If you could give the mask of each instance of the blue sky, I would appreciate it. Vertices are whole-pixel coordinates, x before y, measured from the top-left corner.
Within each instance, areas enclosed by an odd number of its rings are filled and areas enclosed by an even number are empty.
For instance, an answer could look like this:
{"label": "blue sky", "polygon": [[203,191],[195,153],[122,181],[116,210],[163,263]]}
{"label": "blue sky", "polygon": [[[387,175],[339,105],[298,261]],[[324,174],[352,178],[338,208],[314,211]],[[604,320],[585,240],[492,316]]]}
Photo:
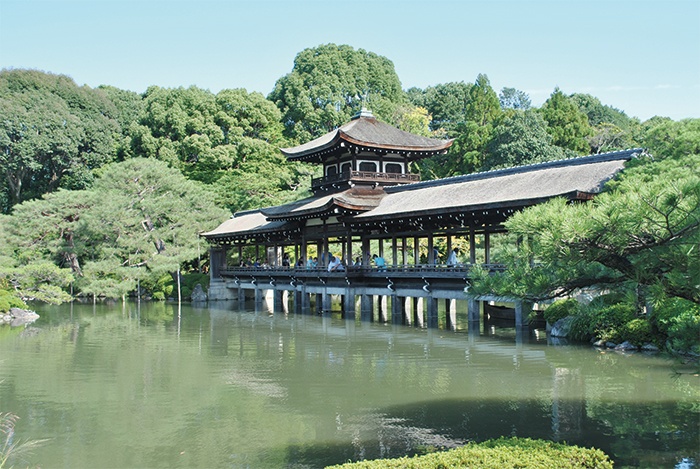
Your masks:
{"label": "blue sky", "polygon": [[565,93],[590,93],[605,103],[645,120],[657,114],[675,119],[700,116],[700,0],[568,0],[500,1],[467,0],[283,1],[259,0],[0,0],[0,68],[31,68],[70,76],[80,85],[97,86],[105,84],[142,93],[150,84],[163,87],[196,86],[216,92],[226,88],[243,88],[268,95],[277,79],[291,71],[295,55],[303,49],[329,43],[346,44],[385,56],[393,62],[404,89],[457,81],[473,82],[479,73],[486,74],[497,91],[506,86],[527,92],[537,107],[558,87]]}

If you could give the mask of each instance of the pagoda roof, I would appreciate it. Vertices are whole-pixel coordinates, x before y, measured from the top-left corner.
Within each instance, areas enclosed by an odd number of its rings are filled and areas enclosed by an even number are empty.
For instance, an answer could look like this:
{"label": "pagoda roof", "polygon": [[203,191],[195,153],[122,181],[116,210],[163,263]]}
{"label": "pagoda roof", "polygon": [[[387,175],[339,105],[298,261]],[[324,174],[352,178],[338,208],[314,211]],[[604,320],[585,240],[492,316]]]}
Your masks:
{"label": "pagoda roof", "polygon": [[611,179],[623,168],[626,161],[643,152],[642,148],[621,151],[509,168],[384,188],[387,194],[375,209],[356,215],[347,221],[351,223],[383,222],[391,219],[408,218],[506,208],[519,208],[542,202],[559,196],[571,199],[589,199],[602,190],[604,184]]}
{"label": "pagoda roof", "polygon": [[230,241],[236,239],[240,239],[254,237],[262,237],[276,235],[282,232],[294,232],[297,228],[296,224],[290,222],[277,220],[273,221],[269,221],[265,215],[259,210],[250,210],[236,213],[213,230],[200,234],[204,237],[212,241]]}
{"label": "pagoda roof", "polygon": [[378,206],[385,193],[382,189],[351,188],[341,192],[321,196],[311,197],[283,205],[261,209],[261,212],[271,220],[287,220],[315,218],[337,214],[345,214],[370,210]]}
{"label": "pagoda roof", "polygon": [[322,163],[324,155],[333,153],[344,147],[355,147],[362,150],[391,152],[404,155],[412,160],[444,152],[452,145],[453,139],[446,140],[424,137],[404,131],[378,120],[369,112],[363,111],[346,124],[316,139],[295,147],[279,149],[290,160],[296,160],[309,162]]}

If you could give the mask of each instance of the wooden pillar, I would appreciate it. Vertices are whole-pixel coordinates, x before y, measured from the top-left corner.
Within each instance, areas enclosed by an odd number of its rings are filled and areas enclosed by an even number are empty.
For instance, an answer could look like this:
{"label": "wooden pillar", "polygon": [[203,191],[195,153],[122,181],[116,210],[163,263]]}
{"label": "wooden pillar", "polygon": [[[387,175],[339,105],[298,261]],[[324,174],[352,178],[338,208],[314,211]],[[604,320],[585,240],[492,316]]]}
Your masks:
{"label": "wooden pillar", "polygon": [[361,239],[362,249],[362,264],[364,268],[371,266],[370,241],[368,237],[363,236]]}
{"label": "wooden pillar", "polygon": [[427,328],[438,328],[438,300],[432,297],[426,297],[424,301],[427,303]]}
{"label": "wooden pillar", "polygon": [[519,300],[515,302],[515,324],[516,328],[528,328],[528,317],[532,310],[532,303],[527,302],[525,301]]}
{"label": "wooden pillar", "polygon": [[396,236],[392,236],[391,240],[392,246],[392,265],[396,266],[399,264],[397,260],[398,260],[397,240]]}
{"label": "wooden pillar", "polygon": [[470,256],[470,263],[472,264],[476,264],[476,242],[475,229],[473,225],[474,224],[470,225],[469,234]]}
{"label": "wooden pillar", "polygon": [[344,319],[355,319],[355,289],[351,289],[349,288],[343,296],[343,301]]}
{"label": "wooden pillar", "polygon": [[484,234],[484,240],[485,260],[485,264],[490,264],[490,234],[487,230]]}
{"label": "wooden pillar", "polygon": [[392,324],[403,324],[403,317],[404,313],[403,308],[403,298],[392,294],[391,299],[391,312]]}
{"label": "wooden pillar", "polygon": [[362,293],[360,302],[361,302],[360,310],[361,308],[361,320],[366,321],[366,320],[371,321],[373,317],[373,295],[363,294]]}
{"label": "wooden pillar", "polygon": [[419,297],[414,297],[413,300],[412,310],[413,318],[413,324],[418,327],[422,328],[424,324],[423,317],[423,299]]}
{"label": "wooden pillar", "polygon": [[218,281],[221,275],[221,271],[226,269],[226,260],[227,252],[226,248],[222,247],[210,247],[210,281]]}
{"label": "wooden pillar", "polygon": [[414,264],[420,264],[420,239],[417,235],[414,238],[414,247],[413,245],[414,253]]}
{"label": "wooden pillar", "polygon": [[431,233],[428,237],[428,264],[436,264],[435,254],[433,246],[433,237]]}

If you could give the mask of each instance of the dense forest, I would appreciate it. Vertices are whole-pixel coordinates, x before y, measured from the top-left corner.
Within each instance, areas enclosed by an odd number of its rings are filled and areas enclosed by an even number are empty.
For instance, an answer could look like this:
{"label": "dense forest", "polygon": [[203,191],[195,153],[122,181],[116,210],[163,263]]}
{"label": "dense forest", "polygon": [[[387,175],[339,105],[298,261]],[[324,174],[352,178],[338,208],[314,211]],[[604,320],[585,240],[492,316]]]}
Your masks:
{"label": "dense forest", "polygon": [[[120,298],[142,287],[156,299],[172,295],[172,281],[181,272],[196,276],[206,262],[206,248],[197,233],[214,228],[232,212],[282,203],[308,196],[310,179],[319,168],[286,161],[279,150],[317,137],[347,122],[364,105],[381,120],[413,133],[455,140],[448,153],[416,163],[412,171],[420,173],[423,180],[641,146],[649,156],[639,159],[592,204],[571,207],[556,201],[526,211],[508,221],[511,232],[528,239],[527,248],[508,254],[512,269],[498,277],[480,276],[474,288],[509,292],[534,301],[565,296],[577,289],[592,286],[611,288],[616,297],[598,309],[625,307],[623,326],[655,304],[658,321],[645,321],[643,333],[683,329],[676,336],[696,343],[700,324],[700,119],[673,120],[658,116],[643,122],[587,94],[568,94],[556,88],[540,108],[533,107],[527,93],[513,88],[493,89],[486,75],[480,74],[473,80],[403,90],[390,59],[345,45],[326,44],[299,52],[289,73],[279,79],[268,96],[242,89],[225,89],[216,93],[195,87],[167,89],[153,85],[141,94],[105,85],[94,89],[76,84],[70,77],[33,70],[5,69],[0,76],[0,311],[28,299],[59,302],[81,295]],[[529,262],[536,253],[539,263]]]}

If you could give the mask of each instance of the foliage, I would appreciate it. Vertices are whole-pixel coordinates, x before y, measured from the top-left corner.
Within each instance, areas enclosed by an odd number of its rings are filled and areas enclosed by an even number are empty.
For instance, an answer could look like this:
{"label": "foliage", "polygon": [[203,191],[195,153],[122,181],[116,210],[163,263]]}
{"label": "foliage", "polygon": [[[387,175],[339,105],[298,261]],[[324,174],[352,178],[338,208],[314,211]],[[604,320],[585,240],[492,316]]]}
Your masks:
{"label": "foliage", "polygon": [[[522,244],[519,250],[508,251],[508,271],[490,279],[482,277],[474,285],[475,291],[492,289],[532,300],[551,298],[566,295],[579,288],[594,286],[602,287],[617,286],[627,283],[643,286],[639,293],[650,292],[657,297],[663,294],[684,298],[696,303],[700,302],[700,261],[697,248],[700,232],[700,156],[689,156],[676,160],[666,160],[659,162],[641,161],[632,164],[610,188],[589,204],[570,204],[560,199],[532,207],[511,217],[505,224],[510,231],[530,241]],[[640,305],[646,301],[640,297]]]}
{"label": "foliage", "polygon": [[[201,273],[188,273],[181,275],[181,295],[183,299],[189,299],[197,284],[201,285],[203,290],[206,291],[209,285],[209,275]],[[165,296],[169,296],[177,287],[174,280],[170,277],[165,285],[170,289],[170,293],[166,290],[164,290]]]}
{"label": "foliage", "polygon": [[598,469],[612,468],[613,464],[605,453],[596,449],[589,449],[541,440],[534,440],[527,438],[501,438],[480,443],[472,443],[456,449],[419,456],[351,463],[329,467],[350,469],[371,468],[418,468],[425,469],[434,468],[467,467],[475,469],[529,468],[534,469],[594,468]]}
{"label": "foliage", "polygon": [[590,305],[586,308],[582,308],[581,312],[574,317],[574,321],[571,330],[571,337],[578,340],[587,341],[591,339],[598,339],[618,343],[623,341],[623,331],[627,324],[635,318],[635,310],[633,305],[626,303],[619,303],[600,307],[594,305]]}
{"label": "foliage", "polygon": [[526,111],[531,109],[531,101],[527,93],[513,88],[504,87],[499,95],[499,101],[502,109],[509,109]]}
{"label": "foliage", "polygon": [[0,208],[4,212],[8,212],[11,206],[23,201],[38,197],[60,187],[79,189],[88,187],[92,181],[91,170],[113,160],[115,155],[115,137],[122,131],[115,117],[118,113],[112,102],[100,91],[85,86],[79,87],[67,76],[50,74],[32,70],[2,70],[0,75],[0,165],[3,169],[1,191],[4,195],[5,206]]}
{"label": "foliage", "polygon": [[16,415],[11,413],[0,413],[0,469],[8,467],[8,463],[13,460],[18,460],[23,458],[30,454],[32,450],[45,442],[47,440],[38,440],[16,441],[15,432],[16,421],[20,418]]}
{"label": "foliage", "polygon": [[185,179],[177,169],[168,168],[165,163],[150,159],[132,159],[125,162],[111,165],[95,185],[95,192],[105,195],[100,204],[96,205],[85,215],[85,231],[91,239],[100,241],[94,247],[92,260],[98,274],[90,277],[85,276],[77,285],[83,290],[95,292],[98,287],[106,289],[99,281],[110,280],[112,285],[123,284],[122,291],[133,290],[135,278],[143,278],[146,274],[158,276],[178,270],[178,266],[197,257],[198,235],[226,216],[226,212],[216,207],[210,194],[199,183]]}
{"label": "foliage", "polygon": [[295,58],[292,71],[277,81],[273,90],[268,97],[281,110],[286,135],[298,142],[305,142],[322,135],[344,124],[365,104],[380,119],[388,121],[393,114],[395,106],[403,102],[404,98],[399,79],[390,60],[382,56],[346,45],[327,44],[303,50]]}
{"label": "foliage", "polygon": [[539,111],[548,123],[548,131],[553,138],[553,143],[558,146],[582,154],[588,154],[590,149],[586,139],[592,132],[587,116],[581,112],[573,100],[562,93],[557,87],[550,97],[543,105]]}
{"label": "foliage", "polygon": [[471,99],[470,92],[473,85],[462,82],[452,82],[428,87],[424,91],[414,87],[407,91],[408,100],[414,105],[426,109],[431,116],[430,129],[434,131],[443,130],[447,136],[453,137],[457,135],[457,127],[466,121],[468,103]]}
{"label": "foliage", "polygon": [[150,276],[158,277],[175,271],[181,265],[198,257],[199,233],[211,228],[229,213],[215,206],[212,195],[199,183],[185,179],[180,172],[157,160],[136,158],[107,166],[90,191],[60,191],[46,195],[43,199],[25,202],[17,206],[13,215],[7,218],[0,236],[5,236],[14,250],[6,255],[13,261],[0,269],[0,277],[5,277],[17,288],[22,297],[54,302],[70,299],[62,288],[72,283],[79,293],[118,298],[135,289],[138,280],[144,281]]}
{"label": "foliage", "polygon": [[11,308],[26,308],[27,306],[25,302],[20,298],[17,292],[7,279],[0,277],[0,312],[7,312]]}
{"label": "foliage", "polygon": [[580,310],[580,304],[576,299],[570,298],[555,301],[544,310],[544,318],[548,323],[552,325],[560,319],[578,314]]}
{"label": "foliage", "polygon": [[487,146],[489,157],[484,163],[482,169],[487,170],[505,167],[509,167],[560,159],[564,158],[565,154],[562,149],[552,144],[552,138],[547,132],[547,124],[539,113],[532,111],[514,111],[505,116],[494,129],[491,139]]}
{"label": "foliage", "polygon": [[661,158],[678,158],[688,155],[700,155],[700,119],[686,119],[676,122],[663,119],[649,122],[650,128],[646,133],[644,139],[644,143],[652,155]]}
{"label": "foliage", "polygon": [[641,346],[645,344],[653,342],[654,338],[650,322],[644,318],[634,318],[622,327],[621,334],[621,340],[630,342],[634,345]]}
{"label": "foliage", "polygon": [[654,305],[653,322],[663,336],[668,338],[666,345],[668,349],[678,352],[700,354],[700,305],[678,298],[664,298]]}

